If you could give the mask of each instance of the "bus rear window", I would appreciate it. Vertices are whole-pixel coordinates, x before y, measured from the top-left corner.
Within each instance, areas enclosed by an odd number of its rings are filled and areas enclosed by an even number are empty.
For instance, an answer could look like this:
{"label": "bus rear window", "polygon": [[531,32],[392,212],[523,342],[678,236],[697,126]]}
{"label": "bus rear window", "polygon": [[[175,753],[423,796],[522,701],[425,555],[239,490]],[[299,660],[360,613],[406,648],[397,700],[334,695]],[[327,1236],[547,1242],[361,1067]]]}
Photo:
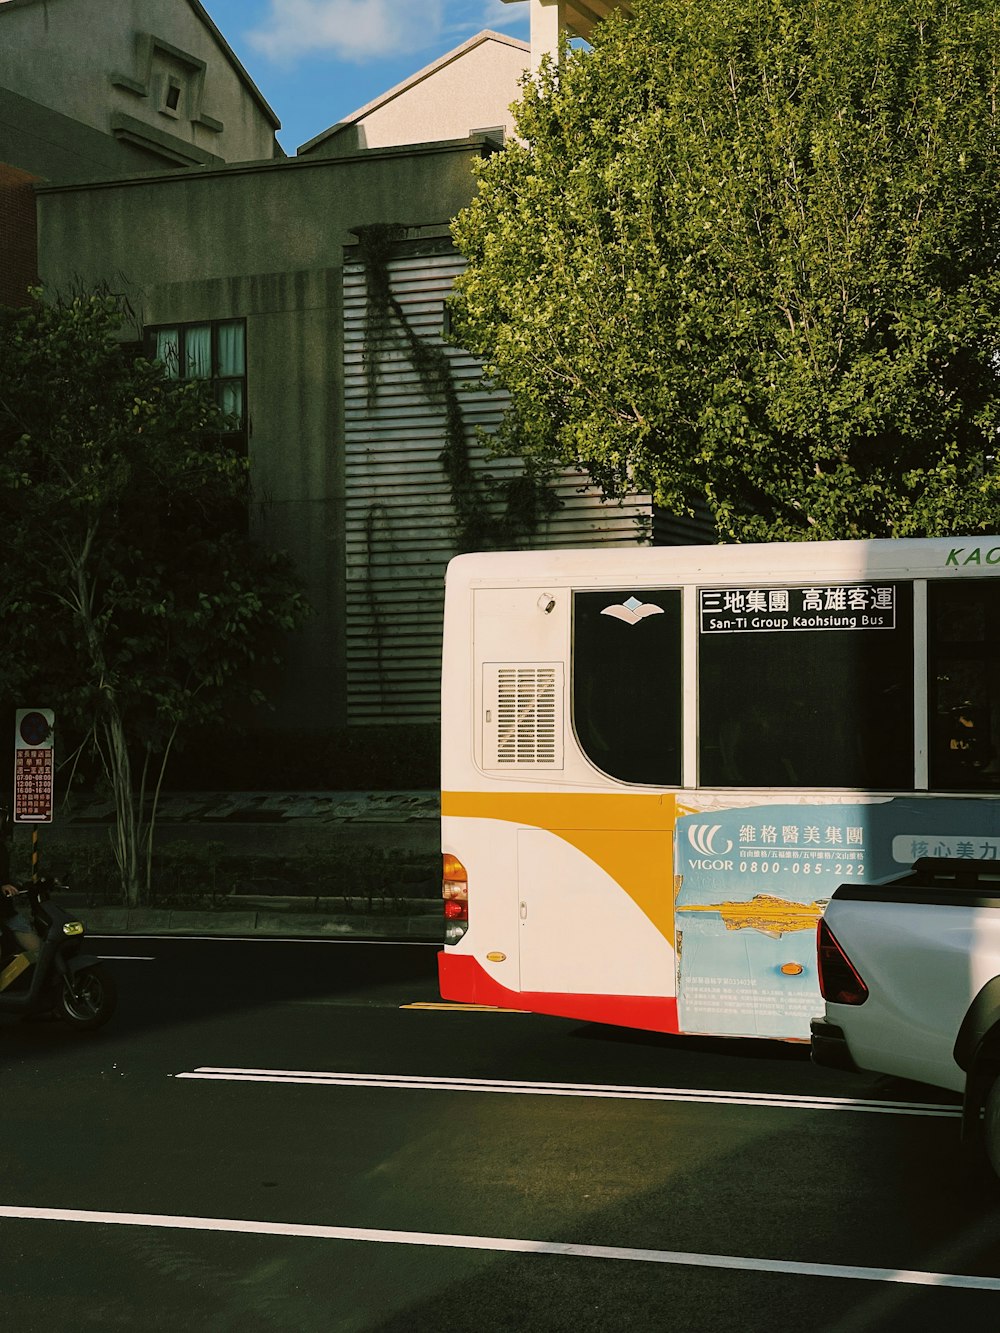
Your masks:
{"label": "bus rear window", "polygon": [[914,785],[912,584],[880,582],[755,589],[741,588],[699,588],[699,782],[701,786],[772,787],[835,787],[909,790]]}
{"label": "bus rear window", "polygon": [[681,596],[679,590],[623,590],[574,594],[573,651],[573,717],[575,733],[583,751],[601,771],[622,781],[675,787],[681,781]]}
{"label": "bus rear window", "polygon": [[932,582],[928,585],[930,780],[932,788],[943,790],[997,789],[1000,785],[1000,766],[997,755],[1000,738],[1000,583],[983,580]]}

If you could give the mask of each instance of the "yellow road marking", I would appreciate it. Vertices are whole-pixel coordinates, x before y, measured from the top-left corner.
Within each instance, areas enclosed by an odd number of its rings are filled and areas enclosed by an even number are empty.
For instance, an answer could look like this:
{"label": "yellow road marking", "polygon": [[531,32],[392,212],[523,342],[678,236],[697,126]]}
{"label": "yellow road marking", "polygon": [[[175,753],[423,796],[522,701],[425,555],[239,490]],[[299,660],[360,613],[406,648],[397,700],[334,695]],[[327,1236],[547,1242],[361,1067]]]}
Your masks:
{"label": "yellow road marking", "polygon": [[416,1002],[408,1004],[400,1005],[401,1009],[431,1010],[440,1011],[491,1012],[500,1013],[528,1013],[532,1011],[510,1009],[496,1006],[443,1002]]}

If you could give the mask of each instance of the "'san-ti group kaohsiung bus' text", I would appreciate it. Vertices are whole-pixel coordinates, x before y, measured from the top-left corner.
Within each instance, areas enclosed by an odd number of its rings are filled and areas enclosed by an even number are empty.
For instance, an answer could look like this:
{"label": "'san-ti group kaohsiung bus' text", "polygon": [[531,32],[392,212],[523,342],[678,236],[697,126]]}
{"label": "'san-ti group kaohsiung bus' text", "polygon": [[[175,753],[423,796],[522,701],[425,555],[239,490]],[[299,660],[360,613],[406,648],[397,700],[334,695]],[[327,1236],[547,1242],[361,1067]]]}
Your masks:
{"label": "'san-ti group kaohsiung bus' text", "polygon": [[821,1012],[815,964],[815,925],[837,884],[902,875],[921,855],[996,860],[1000,854],[1000,538],[947,539],[494,553],[459,556],[447,576],[442,689],[442,823],[446,940],[438,965],[444,998],[668,1032],[806,1039],[811,1017]]}

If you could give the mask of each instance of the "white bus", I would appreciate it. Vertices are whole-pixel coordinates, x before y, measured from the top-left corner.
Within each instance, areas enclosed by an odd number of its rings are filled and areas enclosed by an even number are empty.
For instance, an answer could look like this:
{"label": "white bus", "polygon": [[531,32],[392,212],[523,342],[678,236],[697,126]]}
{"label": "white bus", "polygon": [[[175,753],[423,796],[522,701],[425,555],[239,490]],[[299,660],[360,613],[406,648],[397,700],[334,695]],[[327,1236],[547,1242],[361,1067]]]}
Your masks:
{"label": "white bus", "polygon": [[823,1010],[816,984],[815,925],[839,881],[888,879],[925,855],[997,859],[1000,831],[1000,537],[951,539],[519,552],[459,556],[448,569],[443,656],[442,825],[446,938],[438,969],[443,998],[667,1032],[808,1038],[810,1018]]}

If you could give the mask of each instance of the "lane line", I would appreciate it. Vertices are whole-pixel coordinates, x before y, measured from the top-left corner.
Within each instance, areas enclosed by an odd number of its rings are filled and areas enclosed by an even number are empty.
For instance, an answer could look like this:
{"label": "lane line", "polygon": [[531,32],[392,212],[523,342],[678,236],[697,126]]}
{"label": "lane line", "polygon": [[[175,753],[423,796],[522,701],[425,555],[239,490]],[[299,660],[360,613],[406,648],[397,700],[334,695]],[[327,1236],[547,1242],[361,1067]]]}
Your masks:
{"label": "lane line", "polygon": [[531,1014],[533,1011],[503,1007],[492,1005],[452,1002],[413,1002],[399,1006],[401,1010],[420,1010],[454,1012],[486,1012],[502,1014]]}
{"label": "lane line", "polygon": [[98,954],[98,958],[103,961],[157,961],[156,956],[130,955],[119,955],[121,954],[103,955]]}
{"label": "lane line", "polygon": [[767,1107],[779,1109],[853,1111],[869,1113],[948,1118],[959,1118],[960,1107],[929,1103],[914,1103],[863,1099],[696,1089],[686,1089],[625,1085],[523,1081],[338,1072],[293,1071],[253,1068],[205,1066],[173,1075],[176,1079],[462,1092],[703,1103]]}
{"label": "lane line", "polygon": [[362,1242],[610,1260],[891,1283],[1000,1292],[1000,1278],[916,1270],[878,1268],[651,1249],[641,1249],[469,1235],[270,1222],[236,1219],[0,1205],[0,1218],[201,1231]]}

